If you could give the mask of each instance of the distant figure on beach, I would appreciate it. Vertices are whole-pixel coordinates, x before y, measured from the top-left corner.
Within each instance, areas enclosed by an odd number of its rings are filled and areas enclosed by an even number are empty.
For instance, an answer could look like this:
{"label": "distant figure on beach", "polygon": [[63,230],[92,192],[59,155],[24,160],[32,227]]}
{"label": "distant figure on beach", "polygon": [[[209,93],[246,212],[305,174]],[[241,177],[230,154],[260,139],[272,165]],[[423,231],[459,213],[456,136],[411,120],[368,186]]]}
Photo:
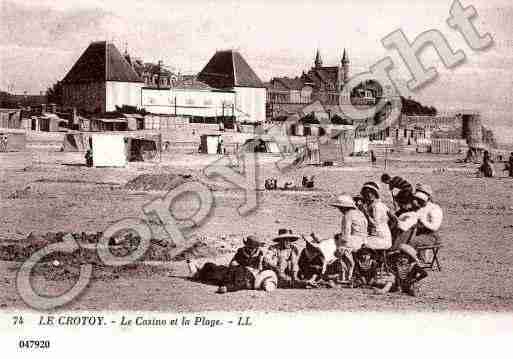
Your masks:
{"label": "distant figure on beach", "polygon": [[7,152],[8,144],[8,136],[1,133],[0,134],[0,152]]}
{"label": "distant figure on beach", "polygon": [[370,156],[371,164],[373,167],[376,163],[377,159],[375,155],[373,150],[370,151]]}
{"label": "distant figure on beach", "polygon": [[312,175],[309,179],[307,176],[303,176],[302,181],[302,186],[305,188],[313,188],[314,186],[314,176]]}
{"label": "distant figure on beach", "polygon": [[277,180],[274,178],[269,178],[265,180],[265,189],[268,190],[276,190],[277,188]]}
{"label": "distant figure on beach", "polygon": [[223,154],[223,140],[221,137],[218,142],[217,149],[217,154]]}
{"label": "distant figure on beach", "polygon": [[482,164],[479,169],[479,173],[483,175],[485,177],[494,177],[495,173],[495,171],[493,165],[493,161],[490,157],[489,151],[485,151],[483,155],[483,160]]}
{"label": "distant figure on beach", "polygon": [[93,157],[92,152],[89,148],[86,152],[85,156],[86,164],[87,167],[92,167],[93,165]]}
{"label": "distant figure on beach", "polygon": [[511,152],[507,163],[508,165],[509,178],[510,177],[512,177],[513,179],[513,152]]}

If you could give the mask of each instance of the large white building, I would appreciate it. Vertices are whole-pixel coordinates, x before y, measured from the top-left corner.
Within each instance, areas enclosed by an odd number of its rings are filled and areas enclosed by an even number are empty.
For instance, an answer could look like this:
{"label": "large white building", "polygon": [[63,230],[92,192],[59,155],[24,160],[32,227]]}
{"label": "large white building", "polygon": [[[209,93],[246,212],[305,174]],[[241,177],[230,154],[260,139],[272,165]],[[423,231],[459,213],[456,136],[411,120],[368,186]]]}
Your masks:
{"label": "large white building", "polygon": [[217,51],[197,77],[182,81],[174,81],[170,88],[146,87],[142,79],[127,60],[112,43],[103,41],[91,43],[62,81],[63,85],[63,104],[86,112],[99,113],[114,111],[119,107],[126,105],[144,109],[150,113],[204,117],[233,117],[240,122],[263,122],[265,118],[266,90],[262,82],[241,55],[235,50]]}
{"label": "large white building", "polygon": [[167,114],[181,116],[216,117],[237,117],[237,111],[235,110],[236,98],[236,92],[229,90],[221,90],[215,89],[199,81],[193,79],[188,81],[179,81],[174,83],[174,87],[163,89],[152,88],[146,87],[142,89],[141,103],[143,108],[150,113],[159,114]]}
{"label": "large white building", "polygon": [[236,118],[240,122],[261,122],[265,121],[266,113],[266,88],[260,79],[244,59],[239,52],[232,50],[225,50],[221,51],[217,51],[207,64],[198,75],[198,80],[203,82],[216,89],[233,91],[235,94],[234,109]]}
{"label": "large white building", "polygon": [[265,120],[266,89],[258,77],[239,53],[231,50],[217,52],[198,75],[196,79],[192,79],[185,81],[176,81],[170,88],[160,89],[146,87],[142,89],[141,106],[147,111],[152,113],[206,117],[235,117],[238,122],[257,122]]}
{"label": "large white building", "polygon": [[105,41],[91,43],[64,78],[62,82],[63,86],[63,106],[75,107],[83,111],[94,113],[99,113],[115,111],[117,106],[129,105],[137,108],[141,107],[141,90],[144,85],[143,81],[113,44]]}

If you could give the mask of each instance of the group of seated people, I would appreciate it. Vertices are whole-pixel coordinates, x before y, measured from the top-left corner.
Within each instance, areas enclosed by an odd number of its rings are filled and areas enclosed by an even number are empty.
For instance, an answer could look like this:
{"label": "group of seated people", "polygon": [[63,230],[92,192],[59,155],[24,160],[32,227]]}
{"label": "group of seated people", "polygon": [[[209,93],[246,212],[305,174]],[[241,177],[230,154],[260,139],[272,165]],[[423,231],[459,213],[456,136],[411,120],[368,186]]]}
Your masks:
{"label": "group of seated people", "polygon": [[[388,184],[394,203],[394,209],[390,209],[380,198],[379,185],[375,182],[368,182],[363,185],[361,193],[353,197],[343,195],[332,205],[338,208],[343,215],[341,228],[348,245],[352,248],[357,250],[363,245],[376,250],[397,249],[401,243],[405,243],[415,247],[438,243],[440,240],[437,232],[441,225],[443,217],[442,209],[432,201],[432,190],[429,185],[417,184],[415,188],[407,181],[398,176],[391,178],[387,173],[382,176],[382,183]],[[415,237],[411,234],[415,230]]]}
{"label": "group of seated people", "polygon": [[[313,233],[309,237],[294,235],[290,229],[280,229],[271,246],[264,250],[264,243],[258,240],[256,236],[249,236],[245,239],[243,247],[238,249],[228,266],[207,263],[200,268],[191,260],[187,261],[193,278],[219,285],[218,292],[223,293],[243,289],[258,289],[270,291],[276,288],[313,288],[322,286],[331,287],[342,285],[369,287],[373,288],[375,293],[382,294],[393,291],[401,291],[410,295],[416,295],[418,282],[428,275],[421,266],[423,252],[415,249],[440,242],[436,232],[441,225],[442,209],[432,201],[432,192],[430,186],[419,184],[415,187],[400,177],[392,177],[384,174],[381,181],[388,185],[394,200],[395,211],[390,210],[380,199],[379,185],[373,181],[364,184],[360,193],[356,196],[342,195],[330,205],[340,210],[342,217],[341,231],[332,238],[321,240]],[[301,239],[305,240],[305,247],[300,251],[295,242]]]}
{"label": "group of seated people", "polygon": [[[264,186],[266,190],[275,190],[279,189],[284,190],[292,189],[296,188],[294,181],[290,179],[284,179],[280,181],[275,178],[267,178],[265,182]],[[314,180],[315,176],[311,175],[313,176],[308,177],[303,175],[301,183],[302,188],[307,188],[309,189],[314,188]]]}

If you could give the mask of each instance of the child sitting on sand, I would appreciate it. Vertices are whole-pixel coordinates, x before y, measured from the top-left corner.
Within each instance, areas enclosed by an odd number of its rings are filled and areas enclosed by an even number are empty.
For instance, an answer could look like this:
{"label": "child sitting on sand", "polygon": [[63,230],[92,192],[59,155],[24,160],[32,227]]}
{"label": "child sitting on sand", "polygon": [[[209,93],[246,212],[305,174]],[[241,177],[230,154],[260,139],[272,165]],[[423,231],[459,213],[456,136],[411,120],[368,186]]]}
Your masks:
{"label": "child sitting on sand", "polygon": [[375,254],[373,250],[366,247],[364,247],[355,252],[354,256],[355,262],[355,284],[358,286],[371,286],[375,284],[377,274],[378,264],[374,258]]}
{"label": "child sitting on sand", "polygon": [[399,252],[395,254],[392,260],[393,264],[393,272],[390,276],[380,283],[377,283],[376,294],[384,294],[388,292],[393,292],[400,291],[409,295],[414,296],[418,295],[417,283],[421,280],[428,276],[427,275],[426,271],[419,266],[416,252],[414,248],[406,244],[401,244],[399,247]]}
{"label": "child sitting on sand", "polygon": [[335,257],[339,260],[340,264],[340,272],[339,283],[350,283],[353,278],[353,273],[355,268],[355,264],[353,256],[353,248],[348,245],[348,241],[344,238],[342,233],[335,233],[334,240],[338,247],[335,252]]}
{"label": "child sitting on sand", "polygon": [[329,288],[337,284],[348,284],[351,282],[354,266],[351,247],[341,246],[337,249],[336,241],[340,239],[341,234],[336,234],[334,238],[319,241],[313,233],[311,235],[313,241],[309,241],[303,235],[306,245],[300,255],[298,263],[299,265],[299,276],[304,282],[304,284],[307,288],[316,287],[325,283]]}

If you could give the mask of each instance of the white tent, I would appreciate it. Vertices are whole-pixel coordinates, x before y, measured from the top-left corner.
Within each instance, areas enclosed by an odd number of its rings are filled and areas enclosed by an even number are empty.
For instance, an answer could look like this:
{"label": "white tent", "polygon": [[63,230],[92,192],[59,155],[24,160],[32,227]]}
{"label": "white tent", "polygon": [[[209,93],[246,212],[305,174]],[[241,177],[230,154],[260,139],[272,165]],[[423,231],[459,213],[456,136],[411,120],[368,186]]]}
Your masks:
{"label": "white tent", "polygon": [[125,167],[127,164],[127,158],[125,140],[123,135],[111,134],[95,134],[91,136],[92,142],[93,165],[96,167]]}

